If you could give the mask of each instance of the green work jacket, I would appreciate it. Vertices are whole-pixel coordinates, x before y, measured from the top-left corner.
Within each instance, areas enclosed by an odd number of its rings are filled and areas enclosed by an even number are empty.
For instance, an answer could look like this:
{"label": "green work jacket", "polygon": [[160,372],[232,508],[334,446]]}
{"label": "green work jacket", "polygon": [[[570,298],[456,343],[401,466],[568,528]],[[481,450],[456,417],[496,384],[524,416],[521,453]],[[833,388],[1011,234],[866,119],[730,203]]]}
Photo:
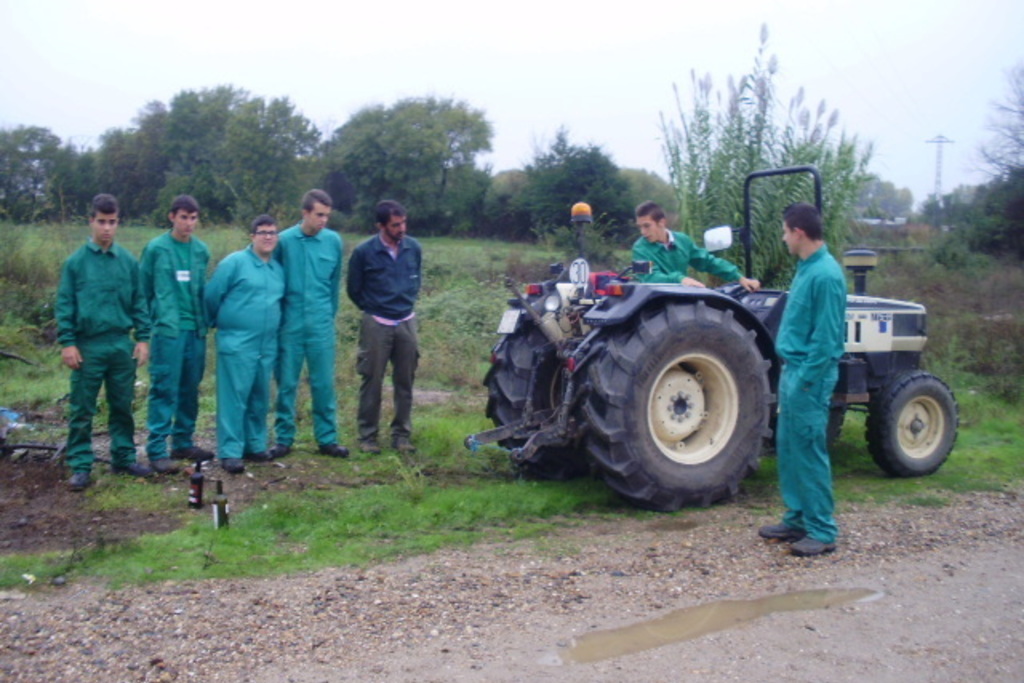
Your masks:
{"label": "green work jacket", "polygon": [[635,241],[633,247],[633,260],[652,261],[654,265],[651,273],[634,276],[638,281],[646,283],[679,283],[687,274],[689,268],[714,275],[726,281],[734,281],[740,279],[741,273],[737,266],[726,260],[716,257],[705,249],[696,245],[688,235],[678,232],[671,232],[674,240],[668,247],[660,243],[652,243],[642,236]]}
{"label": "green work jacket", "polygon": [[230,254],[219,263],[205,289],[204,297],[210,325],[217,328],[216,342],[218,354],[245,354],[253,358],[270,355],[276,357],[281,314],[281,303],[284,293],[284,278],[281,265],[272,258],[266,263],[256,255],[251,247]]}
{"label": "green work jacket", "polygon": [[[174,255],[174,239],[169,231],[151,240],[142,253],[140,269],[143,290],[153,322],[154,333],[167,337],[177,337],[180,332],[180,307],[179,290],[182,285]],[[189,276],[186,286],[193,305],[197,335],[201,337],[206,335],[207,325],[203,302],[203,294],[210,255],[208,247],[193,234],[189,242],[190,263]]]}
{"label": "green work jacket", "polygon": [[149,341],[151,329],[150,318],[141,287],[138,262],[128,250],[115,242],[106,252],[90,240],[71,255],[63,265],[57,293],[56,318],[59,344],[63,347],[76,346],[92,338],[134,334],[135,341]]}
{"label": "green work jacket", "polygon": [[300,224],[282,231],[273,258],[284,268],[285,288],[282,315],[282,334],[297,334],[307,338],[317,336],[334,337],[334,321],[339,305],[339,296],[343,265],[343,242],[338,233],[325,228],[313,237],[303,234]]}
{"label": "green work jacket", "polygon": [[787,365],[787,372],[795,372],[801,386],[807,386],[822,378],[829,369],[835,365],[844,353],[845,333],[846,281],[839,265],[824,244],[814,254],[799,262],[789,293],[776,341],[777,352]]}

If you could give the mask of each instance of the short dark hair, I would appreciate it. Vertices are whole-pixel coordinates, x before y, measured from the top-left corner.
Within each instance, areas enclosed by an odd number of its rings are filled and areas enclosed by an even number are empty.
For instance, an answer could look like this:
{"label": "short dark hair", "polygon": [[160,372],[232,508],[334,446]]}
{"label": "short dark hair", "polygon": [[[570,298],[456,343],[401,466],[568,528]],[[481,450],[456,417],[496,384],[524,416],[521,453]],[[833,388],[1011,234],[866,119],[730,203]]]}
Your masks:
{"label": "short dark hair", "polygon": [[312,189],[305,193],[302,200],[302,210],[307,211],[313,211],[315,203],[319,203],[329,208],[333,208],[333,201],[329,194],[323,190],[319,189]]}
{"label": "short dark hair", "polygon": [[375,211],[377,225],[387,225],[392,217],[407,217],[407,211],[400,203],[394,200],[384,200],[377,203]]}
{"label": "short dark hair", "polygon": [[803,202],[799,202],[788,205],[784,210],[783,215],[784,223],[791,229],[801,229],[810,240],[819,241],[823,239],[823,231],[821,215],[817,208],[811,204]]}
{"label": "short dark hair", "polygon": [[278,227],[278,223],[276,219],[268,214],[261,214],[252,221],[250,230],[250,234],[255,234],[260,227],[268,225]]}
{"label": "short dark hair", "polygon": [[169,210],[169,214],[174,214],[179,211],[184,211],[187,213],[199,213],[200,210],[199,205],[196,199],[190,195],[184,194],[176,197],[172,202]]}
{"label": "short dark hair", "polygon": [[97,195],[93,198],[90,219],[100,213],[105,214],[119,214],[119,207],[117,199],[113,195],[104,193]]}
{"label": "short dark hair", "polygon": [[635,208],[635,218],[649,217],[656,221],[661,221],[667,217],[665,212],[661,206],[655,202],[650,200],[642,203]]}

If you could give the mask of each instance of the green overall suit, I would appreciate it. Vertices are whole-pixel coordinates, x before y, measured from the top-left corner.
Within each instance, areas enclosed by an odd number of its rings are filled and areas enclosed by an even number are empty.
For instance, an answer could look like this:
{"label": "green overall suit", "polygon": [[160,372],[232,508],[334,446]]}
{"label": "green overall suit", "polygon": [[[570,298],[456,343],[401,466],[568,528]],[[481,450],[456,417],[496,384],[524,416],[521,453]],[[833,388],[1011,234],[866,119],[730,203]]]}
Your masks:
{"label": "green overall suit", "polygon": [[95,458],[92,446],[92,428],[100,385],[105,385],[109,414],[110,454],[113,467],[126,467],[136,462],[132,405],[137,364],[133,355],[135,343],[150,340],[150,320],[139,279],[138,262],[130,252],[114,242],[106,252],[91,240],[74,252],[64,264],[57,293],[56,317],[59,343],[62,347],[77,346],[83,359],[81,367],[71,372],[70,414],[66,456],[67,465],[74,472],[90,472]]}
{"label": "green overall suit", "polygon": [[277,444],[290,447],[295,439],[296,396],[302,367],[306,363],[312,400],[313,432],[319,446],[337,444],[335,377],[335,318],[339,305],[339,293],[343,264],[343,241],[337,233],[324,228],[314,236],[304,235],[300,224],[283,231],[273,257],[283,266],[285,279],[285,294],[283,302],[278,361],[275,370],[277,388],[275,438]]}
{"label": "green overall suit", "polygon": [[815,253],[799,263],[788,297],[776,342],[777,352],[785,363],[779,385],[779,407],[776,442],[780,485],[783,502],[787,509],[782,521],[788,527],[805,531],[811,537],[823,543],[834,543],[838,532],[834,516],[831,469],[826,436],[831,397],[838,377],[838,362],[844,352],[846,284],[841,268],[823,244]]}
{"label": "green overall suit", "polygon": [[679,283],[687,274],[689,268],[714,275],[726,281],[740,280],[741,274],[738,267],[726,260],[715,256],[701,247],[696,246],[688,235],[678,232],[670,232],[672,237],[668,246],[658,243],[652,243],[642,236],[633,243],[632,260],[652,261],[654,265],[651,273],[635,275],[635,279],[644,283]]}
{"label": "green overall suit", "polygon": [[216,328],[217,366],[217,422],[218,456],[223,460],[265,451],[267,439],[267,416],[269,408],[270,380],[276,360],[281,304],[284,292],[284,277],[280,264],[273,260],[263,262],[251,247],[231,254],[220,262],[206,287],[204,296],[209,324]]}
{"label": "green overall suit", "polygon": [[149,434],[146,450],[151,461],[168,457],[167,440],[171,439],[171,449],[191,449],[198,411],[198,391],[205,371],[207,323],[202,299],[210,253],[206,245],[193,235],[188,242],[179,242],[168,232],[150,241],[142,254],[140,269],[142,286],[153,321],[153,335],[151,345],[147,427]]}

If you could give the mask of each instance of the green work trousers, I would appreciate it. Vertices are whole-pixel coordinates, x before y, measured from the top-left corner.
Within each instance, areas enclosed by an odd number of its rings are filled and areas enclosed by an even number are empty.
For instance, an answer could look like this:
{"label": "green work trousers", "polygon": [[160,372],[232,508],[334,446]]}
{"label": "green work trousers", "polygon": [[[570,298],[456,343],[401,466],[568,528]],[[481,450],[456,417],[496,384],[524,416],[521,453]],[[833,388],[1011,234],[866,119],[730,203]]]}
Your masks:
{"label": "green work trousers", "polygon": [[267,417],[269,408],[270,382],[276,356],[253,353],[217,353],[217,421],[218,455],[221,459],[240,458],[247,454],[263,452],[267,447]]}
{"label": "green work trousers", "polygon": [[290,447],[295,440],[296,426],[296,397],[303,364],[307,366],[312,402],[313,431],[318,445],[329,445],[338,443],[336,419],[336,398],[334,381],[335,365],[335,346],[333,334],[329,338],[312,340],[296,334],[281,334],[275,376],[277,387],[275,430],[276,443]]}
{"label": "green work trousers", "polygon": [[201,337],[193,330],[183,330],[175,337],[157,334],[152,337],[149,369],[151,385],[148,396],[148,408],[147,427],[149,434],[146,450],[150,461],[168,457],[167,440],[171,438],[171,448],[176,450],[193,447],[193,437],[198,411],[198,393],[205,369],[205,338]]}
{"label": "green work trousers", "polygon": [[827,428],[831,396],[837,380],[838,370],[834,365],[821,379],[809,384],[800,383],[795,364],[786,363],[780,379],[776,445],[780,485],[783,502],[787,509],[781,521],[789,527],[806,531],[809,536],[824,543],[834,543],[839,530],[833,516],[834,506],[830,460],[827,450]]}
{"label": "green work trousers", "polygon": [[77,346],[83,358],[81,368],[72,371],[70,383],[70,414],[66,456],[67,465],[74,472],[90,472],[95,458],[92,446],[93,419],[97,410],[97,400],[101,385],[105,386],[109,414],[110,456],[114,467],[124,467],[135,463],[134,422],[132,407],[137,363],[133,356],[135,343],[129,336],[118,334],[79,340]]}
{"label": "green work trousers", "polygon": [[361,377],[358,415],[357,419],[359,439],[363,441],[377,438],[380,416],[383,382],[389,360],[392,365],[392,375],[395,414],[391,426],[392,438],[408,438],[413,430],[411,420],[414,378],[418,362],[418,323],[416,317],[394,326],[379,323],[371,315],[364,313],[361,322],[357,371]]}

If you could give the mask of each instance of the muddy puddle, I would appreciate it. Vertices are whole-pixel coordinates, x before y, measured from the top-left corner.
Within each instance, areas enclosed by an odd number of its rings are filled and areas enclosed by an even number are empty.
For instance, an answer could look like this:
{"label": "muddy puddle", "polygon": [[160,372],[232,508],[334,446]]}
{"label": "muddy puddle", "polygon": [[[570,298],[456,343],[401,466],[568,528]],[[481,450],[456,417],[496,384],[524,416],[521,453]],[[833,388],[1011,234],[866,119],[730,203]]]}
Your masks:
{"label": "muddy puddle", "polygon": [[575,639],[572,645],[558,654],[560,664],[587,663],[631,654],[727,629],[772,613],[821,609],[857,602],[865,602],[880,598],[883,594],[871,589],[819,589],[793,592],[749,600],[727,600],[676,610],[661,617],[625,627],[588,633]]}

